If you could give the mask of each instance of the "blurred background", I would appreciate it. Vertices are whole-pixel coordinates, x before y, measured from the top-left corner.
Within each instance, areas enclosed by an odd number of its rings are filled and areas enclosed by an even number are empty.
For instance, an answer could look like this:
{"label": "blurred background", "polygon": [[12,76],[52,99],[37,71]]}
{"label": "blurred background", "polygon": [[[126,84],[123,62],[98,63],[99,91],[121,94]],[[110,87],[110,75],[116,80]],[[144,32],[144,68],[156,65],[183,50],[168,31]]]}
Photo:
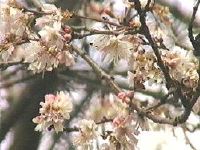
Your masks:
{"label": "blurred background", "polygon": [[[72,112],[70,120],[65,124],[69,127],[71,123],[75,122],[77,118],[81,115],[84,110],[88,109],[88,104],[96,99],[100,99],[109,93],[110,89],[98,80],[95,75],[84,61],[77,57],[77,64],[71,68],[58,73],[57,70],[45,73],[45,75],[40,74],[34,75],[30,72],[25,71],[26,66],[22,65],[16,65],[4,68],[0,68],[0,150],[59,150],[74,149],[71,143],[70,134],[61,133],[57,134],[50,132],[42,134],[34,131],[35,126],[31,119],[38,115],[38,111],[40,106],[39,104],[44,98],[44,94],[53,93],[60,90],[68,90],[74,99],[74,111]],[[192,11],[192,8],[196,1],[188,0],[183,1],[179,0],[157,0],[157,2],[169,7],[171,12],[177,18],[178,22],[177,24],[179,32],[183,37],[187,36],[187,24],[189,23]],[[164,141],[162,144],[166,144],[166,149],[176,149],[176,144],[178,149],[187,150],[192,149],[187,146],[180,140],[178,140],[171,134],[166,131],[153,135],[153,132],[147,133],[140,137],[143,141],[139,144],[142,150],[153,150],[157,142],[149,142],[159,140],[160,137],[164,137],[169,139],[167,145]],[[112,68],[105,63],[102,63],[100,58],[98,58],[98,52],[92,52],[90,54],[92,58],[98,62],[100,66],[112,73],[113,73],[120,86],[128,89],[128,80],[122,75],[126,70],[126,65],[122,61],[118,67]],[[68,9],[77,12],[87,6],[87,4],[93,2],[93,0],[45,0],[46,3],[53,3],[62,9]],[[196,148],[200,150],[199,138],[200,134],[198,129],[193,133],[189,135],[189,136]],[[38,3],[43,2],[38,0],[19,0],[20,3],[29,8],[37,7]],[[162,96],[162,92],[159,88],[155,91],[146,93],[147,96],[157,96],[158,98]],[[195,26],[197,31],[200,24],[200,10],[196,18]],[[81,20],[73,20],[69,25],[77,25],[82,24]],[[82,45],[86,51],[90,51],[87,43]],[[194,118],[196,119],[189,118],[193,121],[200,123],[200,118]],[[191,45],[185,44],[182,41],[182,46],[189,46],[186,48],[191,49]],[[100,3],[104,3],[109,0],[96,0]],[[173,133],[179,135],[179,129]],[[84,15],[88,15],[93,12],[88,12]],[[2,4],[6,0],[0,0]],[[83,14],[86,12],[80,12]]]}

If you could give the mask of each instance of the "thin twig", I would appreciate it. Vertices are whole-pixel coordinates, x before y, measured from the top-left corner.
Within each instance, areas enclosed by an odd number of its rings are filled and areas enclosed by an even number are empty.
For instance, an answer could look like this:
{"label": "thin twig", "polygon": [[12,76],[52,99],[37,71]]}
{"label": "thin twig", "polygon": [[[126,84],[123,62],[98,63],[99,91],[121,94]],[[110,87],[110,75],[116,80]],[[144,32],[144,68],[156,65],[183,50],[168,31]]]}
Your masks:
{"label": "thin twig", "polygon": [[99,22],[107,23],[108,24],[119,27],[124,27],[121,25],[113,22],[109,22],[111,21],[101,19],[95,18],[85,16],[77,15],[79,14],[74,14],[73,13],[72,18],[76,18],[87,19]]}
{"label": "thin twig", "polygon": [[98,66],[100,65],[98,65],[88,56],[86,52],[82,50],[75,46],[72,47],[74,51],[84,59],[92,68],[95,72],[100,78],[105,80],[108,83],[115,93],[123,92],[122,91],[122,89],[118,86],[110,75],[109,75]]}
{"label": "thin twig", "polygon": [[104,124],[102,123],[112,122],[113,120],[114,119],[109,119],[104,116],[102,120],[98,122],[95,123],[98,124]]}
{"label": "thin twig", "polygon": [[162,105],[166,103],[167,98],[173,93],[175,92],[173,91],[170,92],[161,98],[159,103],[157,103],[157,104],[146,109],[146,111],[151,111],[156,109]]}
{"label": "thin twig", "polygon": [[71,128],[65,128],[62,130],[69,133],[70,132],[78,132],[79,130],[79,128],[75,127]]}
{"label": "thin twig", "polygon": [[49,15],[54,13],[52,12],[47,12],[49,13],[45,12],[32,9],[30,9],[23,7],[23,11],[32,13],[36,15]]}
{"label": "thin twig", "polygon": [[186,143],[187,145],[188,143],[193,150],[197,150],[197,148],[195,148],[195,147],[191,142],[187,135],[185,130],[184,129],[183,127],[182,129],[185,137]]}
{"label": "thin twig", "polygon": [[92,29],[87,29],[88,32],[84,33],[77,33],[75,32],[73,36],[73,39],[79,39],[83,38],[87,36],[95,35],[96,34],[111,35],[118,35],[122,34],[126,35],[130,34],[132,35],[140,32],[139,30],[135,30],[131,28],[131,29],[126,30],[128,31],[120,30],[122,31],[116,30],[111,30],[113,31],[109,30],[105,30],[103,31]]}

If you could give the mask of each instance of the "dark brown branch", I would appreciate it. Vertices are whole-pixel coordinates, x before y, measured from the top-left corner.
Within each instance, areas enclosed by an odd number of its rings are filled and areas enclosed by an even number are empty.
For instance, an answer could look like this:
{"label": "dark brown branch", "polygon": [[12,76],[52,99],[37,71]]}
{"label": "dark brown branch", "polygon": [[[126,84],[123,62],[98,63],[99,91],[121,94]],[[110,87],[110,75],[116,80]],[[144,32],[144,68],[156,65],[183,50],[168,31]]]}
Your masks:
{"label": "dark brown branch", "polygon": [[117,35],[122,34],[126,35],[130,34],[134,35],[133,34],[139,33],[139,30],[135,30],[131,28],[131,29],[126,30],[128,31],[120,30],[122,31],[117,30],[113,30],[113,31],[106,30],[102,31],[93,29],[87,29],[88,32],[84,33],[77,33],[75,32],[73,36],[73,39],[79,38],[78,39],[84,38],[84,37],[93,35],[97,34],[112,35]]}
{"label": "dark brown branch", "polygon": [[[200,2],[200,0],[198,0],[196,4],[193,8],[193,11],[191,20],[188,27],[188,36],[193,46],[194,50],[193,52],[195,56],[199,57],[200,55],[200,34],[198,34],[194,39],[193,30],[193,25],[195,18]],[[197,71],[198,75],[199,75],[198,86],[196,90],[196,94],[195,92],[193,98],[191,102],[192,107],[196,102],[199,96],[200,96],[200,91],[199,93],[200,89],[200,58],[199,60],[199,67]]]}
{"label": "dark brown branch", "polygon": [[188,27],[188,35],[191,42],[193,46],[194,50],[194,55],[200,56],[200,51],[199,53],[200,49],[199,51],[200,47],[200,40],[198,38],[200,38],[200,37],[198,37],[198,34],[196,38],[194,38],[193,31],[193,25],[197,11],[200,3],[200,0],[198,0],[196,4],[193,8],[193,12],[191,20]]}
{"label": "dark brown branch", "polygon": [[142,10],[140,1],[138,0],[133,1],[135,2],[135,8],[137,11],[138,12],[141,24],[141,29],[140,27],[141,32],[147,39],[153,50],[155,55],[156,55],[157,61],[157,63],[164,75],[166,81],[166,85],[169,90],[170,86],[171,88],[172,80],[169,74],[169,70],[168,67],[165,66],[162,60],[161,56],[159,52],[159,50],[151,35],[148,27],[146,23],[146,11]]}
{"label": "dark brown branch", "polygon": [[79,128],[75,127],[71,128],[65,128],[63,129],[64,131],[69,133],[70,132],[78,132],[79,130]]}
{"label": "dark brown branch", "polygon": [[[141,24],[141,30],[142,34],[146,37],[153,50],[155,55],[156,55],[157,61],[157,63],[164,75],[166,82],[166,86],[169,90],[170,87],[174,87],[176,88],[176,92],[175,93],[181,100],[183,107],[184,105],[185,110],[181,116],[176,117],[174,121],[167,122],[170,124],[175,125],[176,125],[180,123],[184,123],[188,118],[191,112],[192,108],[193,105],[190,102],[182,92],[182,88],[180,84],[176,81],[173,81],[169,73],[169,68],[166,66],[165,66],[163,62],[160,54],[159,51],[158,47],[154,41],[151,35],[148,27],[146,23],[146,11],[141,8],[141,4],[139,0],[135,0],[135,8],[137,11],[138,12]],[[163,120],[164,122],[168,120]],[[156,120],[159,121],[161,120]],[[145,116],[147,116],[148,114]]]}
{"label": "dark brown branch", "polygon": [[54,13],[49,13],[37,10],[33,9],[29,9],[24,7],[23,10],[24,12],[28,12],[32,13],[36,15],[49,15]]}
{"label": "dark brown branch", "polygon": [[147,112],[144,110],[138,107],[136,104],[132,103],[131,106],[132,109],[137,111],[139,115],[144,116],[151,120],[155,123],[163,124],[176,125],[178,124],[176,123],[175,123],[173,119],[163,118],[159,116],[156,116],[151,113]]}
{"label": "dark brown branch", "polygon": [[148,0],[146,6],[145,5],[145,9],[147,12],[150,8],[151,0]]}
{"label": "dark brown branch", "polygon": [[102,117],[104,118],[100,121],[95,123],[97,124],[101,124],[109,122],[112,122],[113,120],[114,119],[109,119],[105,117]]}

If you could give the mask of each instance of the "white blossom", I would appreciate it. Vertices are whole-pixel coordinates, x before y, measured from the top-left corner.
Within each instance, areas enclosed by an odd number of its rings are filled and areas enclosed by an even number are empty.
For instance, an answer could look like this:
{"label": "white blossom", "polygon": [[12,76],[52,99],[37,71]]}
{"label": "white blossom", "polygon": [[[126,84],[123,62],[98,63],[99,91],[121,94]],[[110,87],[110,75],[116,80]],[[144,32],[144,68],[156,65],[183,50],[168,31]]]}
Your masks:
{"label": "white blossom", "polygon": [[49,94],[45,96],[45,102],[41,102],[40,105],[43,107],[39,109],[40,116],[33,118],[33,122],[37,124],[38,124],[35,129],[36,131],[40,131],[53,128],[56,132],[63,131],[63,124],[65,120],[70,118],[69,114],[72,110],[72,104],[71,99],[68,94],[61,91],[56,94],[57,95]]}
{"label": "white blossom", "polygon": [[0,54],[0,60],[5,61],[3,62],[8,62],[9,61],[11,57],[14,52],[15,48],[12,44],[10,44],[6,46],[6,50],[5,48],[2,48],[0,51],[1,56]]}
{"label": "white blossom", "polygon": [[110,62],[112,61],[116,63],[117,62],[121,59],[128,60],[131,54],[131,50],[133,49],[133,44],[123,39],[124,37],[124,35],[112,36],[114,35],[99,35],[94,38],[93,46],[94,46],[105,55],[106,55],[106,58],[104,58],[110,61]]}
{"label": "white blossom", "polygon": [[163,59],[165,63],[169,66],[170,70],[170,74],[172,77],[173,78],[179,81],[180,83],[183,82],[183,84],[187,87],[194,88],[197,86],[197,82],[199,78],[197,71],[198,66],[198,62],[196,58],[193,56],[192,52],[186,53],[182,50],[182,53],[181,53],[177,51],[173,51],[167,52],[163,54]]}
{"label": "white blossom", "polygon": [[57,13],[57,12],[59,9],[53,4],[48,4],[44,3],[43,5],[42,3],[42,11],[46,13]]}
{"label": "white blossom", "polygon": [[67,48],[65,49],[67,50],[60,50],[60,51],[54,46],[49,48],[43,45],[40,42],[32,41],[31,42],[26,44],[25,49],[24,51],[26,55],[24,57],[24,62],[30,63],[28,69],[33,71],[34,73],[38,73],[44,71],[51,71],[55,68],[57,68],[59,64],[63,64],[66,66],[70,66],[74,64],[74,59],[73,55],[69,52]]}
{"label": "white blossom", "polygon": [[54,26],[52,25],[56,22],[61,22],[63,18],[61,11],[61,9],[58,9],[55,5],[49,4],[43,4],[42,11],[44,11],[44,12],[49,14],[45,15],[44,15],[36,19],[36,21],[35,26],[41,28],[42,28],[47,25],[48,26]]}
{"label": "white blossom", "polygon": [[31,70],[32,70],[37,73],[37,72],[46,71],[44,70],[51,71],[58,66],[59,62],[57,58],[49,53],[47,49],[38,42],[32,41],[31,43],[27,44],[26,50],[28,54],[28,52],[30,53],[26,56],[25,57],[25,62],[31,63],[30,64],[28,69]]}
{"label": "white blossom", "polygon": [[22,12],[22,10],[15,8],[8,6],[10,5],[2,4],[0,8],[0,33],[3,34],[8,35],[12,34],[16,36],[21,37],[24,33],[26,29],[26,24],[29,16]]}
{"label": "white blossom", "polygon": [[41,36],[41,40],[49,47],[54,47],[54,46],[59,50],[61,50],[62,49],[64,44],[63,40],[64,40],[60,33],[59,32],[61,29],[61,23],[59,22],[54,22],[53,27],[48,26],[44,26],[40,32],[39,30],[39,35]]}
{"label": "white blossom", "polygon": [[92,120],[88,120],[84,119],[80,121],[79,126],[80,130],[78,134],[74,136],[73,140],[73,144],[79,147],[82,147],[82,149],[86,149],[92,146],[91,143],[92,145],[93,140],[97,138],[98,134],[97,130],[97,126],[95,122]]}
{"label": "white blossom", "polygon": [[116,117],[113,121],[113,124],[115,128],[114,135],[118,141],[121,145],[123,147],[128,150],[134,150],[135,145],[137,144],[137,140],[136,135],[138,134],[138,130],[137,132],[136,127],[134,123],[133,122],[133,117],[132,119],[131,115],[127,115],[129,116],[120,116]]}

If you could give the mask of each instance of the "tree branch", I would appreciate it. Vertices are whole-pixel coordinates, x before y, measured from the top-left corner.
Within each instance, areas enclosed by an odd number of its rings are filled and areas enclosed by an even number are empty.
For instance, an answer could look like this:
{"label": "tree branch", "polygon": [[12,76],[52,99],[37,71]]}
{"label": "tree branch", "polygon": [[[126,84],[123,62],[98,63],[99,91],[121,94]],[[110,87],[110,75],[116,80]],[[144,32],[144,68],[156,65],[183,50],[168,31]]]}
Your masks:
{"label": "tree branch", "polygon": [[115,93],[117,93],[122,92],[122,90],[115,82],[113,78],[104,71],[89,57],[86,52],[82,50],[75,46],[72,46],[73,50],[85,60],[92,68],[99,77],[104,80],[108,83]]}
{"label": "tree branch", "polygon": [[146,37],[154,52],[154,55],[155,53],[157,59],[157,63],[164,75],[166,81],[166,85],[168,89],[171,87],[172,80],[169,74],[169,70],[168,67],[165,66],[162,60],[161,56],[159,52],[159,50],[156,44],[151,36],[149,29],[146,23],[146,11],[142,10],[140,1],[138,0],[133,1],[135,2],[135,8],[137,11],[140,19],[141,25],[140,29],[142,34]]}

